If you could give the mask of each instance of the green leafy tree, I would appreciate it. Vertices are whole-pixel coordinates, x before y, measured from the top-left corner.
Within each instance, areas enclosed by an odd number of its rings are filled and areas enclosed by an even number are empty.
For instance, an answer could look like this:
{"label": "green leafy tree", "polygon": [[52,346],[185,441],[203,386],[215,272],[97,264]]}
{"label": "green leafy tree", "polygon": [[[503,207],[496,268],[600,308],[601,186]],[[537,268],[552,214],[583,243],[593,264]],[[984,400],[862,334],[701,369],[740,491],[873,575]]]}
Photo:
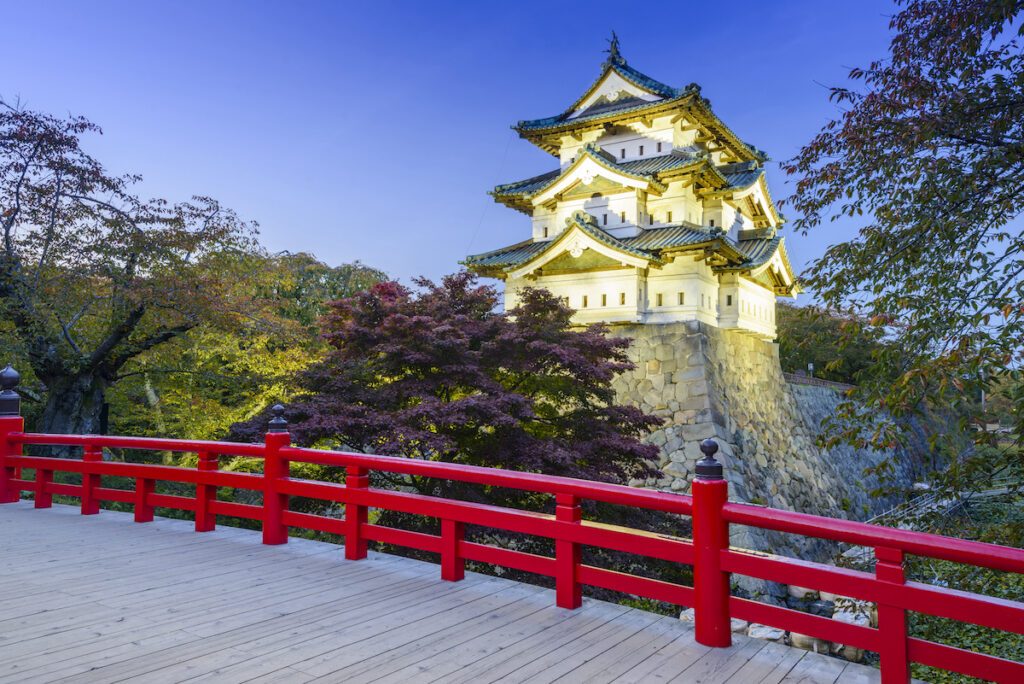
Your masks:
{"label": "green leafy tree", "polygon": [[857,316],[836,314],[815,306],[798,307],[781,303],[777,305],[777,338],[782,369],[787,372],[807,371],[809,364],[813,364],[815,377],[840,383],[857,384],[861,375],[874,371],[874,355],[884,350],[879,329],[869,325]]}
{"label": "green leafy tree", "polygon": [[28,366],[42,396],[34,427],[39,432],[86,433],[98,431],[105,394],[128,363],[204,324],[231,326],[253,319],[260,308],[248,285],[252,273],[247,256],[257,252],[253,226],[207,196],[174,205],[162,200],[143,201],[130,191],[137,176],[113,176],[81,148],[81,137],[101,130],[82,117],[58,118],[0,101],[0,320]]}
{"label": "green leafy tree", "polygon": [[259,259],[253,270],[259,274],[257,291],[276,316],[229,329],[203,325],[136,358],[122,369],[110,394],[112,431],[118,434],[150,435],[207,440],[221,436],[231,424],[251,418],[268,404],[289,400],[298,391],[292,377],[315,361],[326,344],[315,334],[316,318],[326,311],[331,301],[350,297],[387,277],[382,272],[357,262],[332,268],[310,255],[285,253]]}
{"label": "green leafy tree", "polygon": [[[893,35],[888,58],[850,72],[860,88],[833,88],[831,98],[846,109],[783,167],[796,179],[795,193],[788,201],[800,212],[795,227],[805,233],[841,216],[865,218],[857,237],[834,245],[810,267],[804,278],[828,309],[865,320],[893,342],[875,353],[870,371],[858,377],[860,387],[831,425],[833,437],[861,445],[887,446],[905,439],[901,417],[934,409],[960,411],[960,429],[973,431],[981,420],[976,402],[982,390],[991,390],[995,378],[1008,378],[1019,387],[1024,335],[1024,164],[1024,60],[1019,41],[1024,3],[1001,0],[898,0],[899,11],[891,20]],[[1019,411],[1015,417],[1016,440],[993,457],[956,458],[937,484],[953,489],[977,487],[1021,458],[1023,426]],[[979,441],[992,439],[988,433],[977,431]],[[842,330],[847,339],[861,331]]]}

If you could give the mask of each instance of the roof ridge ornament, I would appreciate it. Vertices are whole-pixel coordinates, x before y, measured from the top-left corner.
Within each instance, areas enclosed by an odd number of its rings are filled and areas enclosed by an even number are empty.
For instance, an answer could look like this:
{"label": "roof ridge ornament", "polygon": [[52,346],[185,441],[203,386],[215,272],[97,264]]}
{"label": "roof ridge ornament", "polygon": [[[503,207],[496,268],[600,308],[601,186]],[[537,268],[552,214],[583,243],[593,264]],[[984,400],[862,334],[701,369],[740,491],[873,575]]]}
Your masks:
{"label": "roof ridge ornament", "polygon": [[627,61],[620,55],[620,42],[615,31],[612,29],[612,37],[606,40],[610,46],[603,52],[607,52],[610,56],[606,59],[607,64],[625,66]]}

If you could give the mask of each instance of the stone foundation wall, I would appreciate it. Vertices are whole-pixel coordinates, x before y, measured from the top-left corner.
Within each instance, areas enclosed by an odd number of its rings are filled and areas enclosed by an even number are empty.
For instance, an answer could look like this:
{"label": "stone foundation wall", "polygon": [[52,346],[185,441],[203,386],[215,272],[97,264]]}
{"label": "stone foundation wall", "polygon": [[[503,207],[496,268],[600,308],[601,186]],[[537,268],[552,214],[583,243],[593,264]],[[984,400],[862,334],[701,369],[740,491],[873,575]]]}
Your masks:
{"label": "stone foundation wall", "polygon": [[[709,437],[716,440],[732,500],[821,515],[864,520],[895,505],[899,500],[870,497],[869,492],[880,485],[875,476],[863,477],[863,470],[894,454],[897,462],[896,481],[910,485],[919,474],[919,459],[911,453],[880,453],[843,446],[824,450],[815,445],[821,420],[832,414],[842,397],[834,388],[791,385],[782,376],[776,345],[735,331],[723,330],[696,322],[615,327],[614,335],[633,338],[630,355],[638,367],[615,380],[619,400],[667,419],[664,426],[651,434],[648,440],[662,449],[656,465],[665,477],[631,481],[631,485],[687,493],[696,462],[700,459],[699,442]],[[814,560],[826,560],[836,551],[833,544],[802,537],[732,526],[731,544]]]}

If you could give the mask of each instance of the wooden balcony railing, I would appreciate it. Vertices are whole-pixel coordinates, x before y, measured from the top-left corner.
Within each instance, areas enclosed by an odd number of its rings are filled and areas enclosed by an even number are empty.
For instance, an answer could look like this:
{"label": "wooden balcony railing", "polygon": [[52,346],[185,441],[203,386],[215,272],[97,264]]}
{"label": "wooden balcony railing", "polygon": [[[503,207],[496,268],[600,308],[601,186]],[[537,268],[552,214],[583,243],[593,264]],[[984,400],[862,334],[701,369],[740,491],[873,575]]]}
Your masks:
{"label": "wooden balcony railing", "polygon": [[[1024,635],[1024,604],[905,580],[904,558],[910,554],[1024,574],[1024,550],[726,501],[727,484],[715,459],[716,443],[704,441],[691,497],[576,479],[437,462],[292,447],[283,419],[274,419],[262,445],[166,439],[24,433],[22,420],[0,399],[0,503],[18,501],[22,492],[33,492],[35,508],[50,508],[54,494],[80,498],[82,515],[97,514],[101,500],[133,504],[136,522],[152,521],[155,506],[194,512],[197,532],[213,530],[218,514],[261,521],[264,544],[286,544],[290,527],[344,535],[346,559],[364,558],[370,540],[438,553],[444,581],[462,580],[467,559],[554,577],[557,605],[571,610],[580,606],[583,584],[695,608],[696,641],[720,648],[731,644],[731,616],[879,653],[883,682],[908,682],[911,661],[1000,682],[1024,682],[1024,664],[907,636],[907,611],[915,611]],[[877,603],[878,628],[856,625],[730,595],[730,572],[795,585]],[[876,560],[873,574],[728,546],[730,523],[872,547]],[[555,515],[369,487],[369,471],[422,476],[542,493],[555,497]],[[692,516],[693,540],[584,521],[580,502],[586,499]],[[694,587],[584,565],[579,554],[582,544],[693,565]],[[553,558],[469,541],[462,534],[466,523],[554,539]],[[198,468],[103,461],[103,448],[158,450],[199,454]],[[440,536],[391,528],[367,522],[370,507],[439,518]],[[289,510],[289,498],[295,495],[345,504],[344,520]],[[348,475],[344,484],[291,477],[291,462],[343,467]],[[218,470],[219,456],[244,456],[264,459],[263,475]],[[23,445],[59,445],[82,448],[82,460],[23,455]],[[262,491],[262,506],[216,500],[218,487]],[[194,484],[194,497],[155,493],[156,481]],[[101,475],[134,479],[134,490],[102,487]],[[54,472],[81,473],[81,485],[56,483]],[[35,470],[34,480],[21,477],[25,469]]]}

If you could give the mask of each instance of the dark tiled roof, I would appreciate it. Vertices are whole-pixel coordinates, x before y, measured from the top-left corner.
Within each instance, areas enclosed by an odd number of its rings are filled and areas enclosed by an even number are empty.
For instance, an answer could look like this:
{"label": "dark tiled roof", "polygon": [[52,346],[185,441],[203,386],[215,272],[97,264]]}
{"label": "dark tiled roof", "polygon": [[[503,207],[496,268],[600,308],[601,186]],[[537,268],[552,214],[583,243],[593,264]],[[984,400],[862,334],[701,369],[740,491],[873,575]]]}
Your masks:
{"label": "dark tiled roof", "polygon": [[729,183],[728,189],[733,190],[744,189],[749,187],[758,181],[758,180],[764,173],[763,169],[748,171],[744,171],[737,173],[724,173],[722,174]]}
{"label": "dark tiled roof", "polygon": [[[591,120],[608,114],[612,112],[619,113],[626,113],[643,110],[647,108],[661,105],[670,100],[656,100],[651,102],[641,101],[637,104],[633,104],[614,109],[594,112],[569,119],[566,114],[540,119],[518,122],[513,128],[520,131],[536,130],[556,126],[563,123],[585,123]],[[679,98],[684,97],[680,94]],[[636,100],[629,101],[636,102]]]}
{"label": "dark tiled roof", "polygon": [[529,194],[544,187],[551,181],[561,175],[562,171],[559,169],[527,179],[497,186],[494,189],[493,194],[500,195],[510,195]]}
{"label": "dark tiled roof", "polygon": [[[659,253],[664,250],[710,243],[720,240],[744,259],[743,263],[726,266],[716,267],[715,271],[745,271],[760,267],[769,261],[782,245],[783,237],[745,239],[734,243],[721,233],[712,234],[706,230],[692,225],[682,225],[642,230],[636,237],[616,238],[597,226],[576,216],[571,221],[597,240],[621,250],[644,258],[658,260]],[[483,270],[508,270],[528,261],[545,251],[560,240],[557,236],[554,240],[528,241],[486,253],[467,257],[463,263],[472,268]]]}
{"label": "dark tiled roof", "polygon": [[[655,174],[693,164],[697,159],[682,154],[676,153],[623,162],[617,162],[609,155],[589,144],[583,149],[595,156],[600,156],[606,165],[628,174],[653,180]],[[550,172],[524,180],[496,186],[491,194],[498,196],[528,195],[543,189],[562,174],[563,170],[555,170]]]}
{"label": "dark tiled roof", "polygon": [[684,225],[643,230],[640,234],[634,237],[621,239],[622,242],[638,249],[649,250],[658,250],[708,242],[713,239],[707,232],[699,228]]}
{"label": "dark tiled roof", "polygon": [[644,74],[628,66],[623,58],[607,60],[604,64],[600,75],[586,90],[582,96],[560,115],[533,120],[521,121],[514,127],[518,130],[528,130],[548,127],[569,120],[569,116],[573,114],[591,92],[605,77],[609,71],[614,71],[624,79],[642,89],[658,96],[663,99],[650,102],[634,97],[626,98],[613,102],[605,102],[589,107],[579,116],[572,118],[572,122],[583,121],[612,112],[625,112],[661,103],[665,101],[680,97],[697,88],[692,85],[684,89],[671,87]]}
{"label": "dark tiled roof", "polygon": [[686,166],[698,160],[692,156],[676,153],[665,155],[618,163],[615,165],[626,171],[638,175],[649,175]]}
{"label": "dark tiled roof", "polygon": [[775,254],[784,239],[780,236],[776,236],[768,239],[762,238],[758,238],[746,240],[741,240],[736,243],[739,250],[748,257],[750,261],[734,268],[745,270],[758,267],[768,262]]}
{"label": "dark tiled roof", "polygon": [[541,252],[549,245],[549,241],[527,241],[485,253],[469,256],[462,262],[469,266],[491,269],[499,269],[524,262]]}

